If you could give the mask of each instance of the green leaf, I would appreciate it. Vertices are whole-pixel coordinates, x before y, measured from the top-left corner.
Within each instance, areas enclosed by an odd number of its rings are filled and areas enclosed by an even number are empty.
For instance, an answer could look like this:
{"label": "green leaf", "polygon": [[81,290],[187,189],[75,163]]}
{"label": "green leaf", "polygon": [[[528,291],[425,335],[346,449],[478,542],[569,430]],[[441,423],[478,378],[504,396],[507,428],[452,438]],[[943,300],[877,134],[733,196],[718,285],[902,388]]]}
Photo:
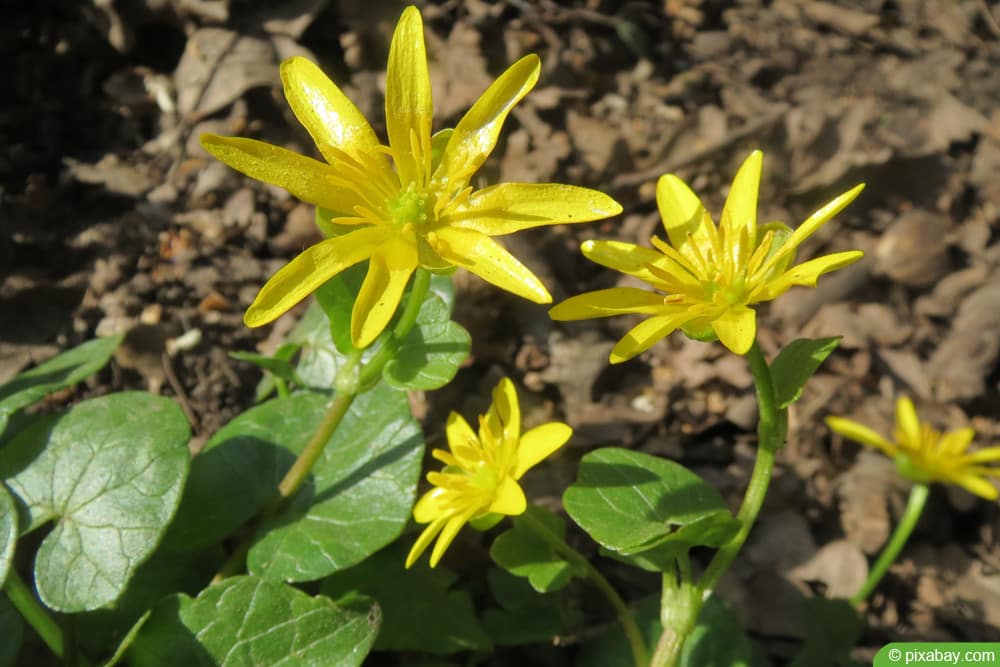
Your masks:
{"label": "green leaf", "polygon": [[96,372],[106,365],[123,338],[123,334],[115,336],[91,340],[59,355],[19,375],[0,387],[0,433],[5,428],[8,418],[13,412],[34,403],[50,393],[73,385]]}
{"label": "green leaf", "polygon": [[283,583],[245,576],[231,578],[205,589],[195,600],[181,593],[159,602],[129,651],[129,664],[135,667],[161,667],[165,665],[183,665],[187,667],[294,667],[305,665],[348,667],[362,664],[378,632],[379,616],[377,607],[364,611],[344,610],[322,595],[314,597]]}
{"label": "green leaf", "polygon": [[302,318],[289,333],[287,339],[288,343],[298,345],[300,349],[299,359],[296,368],[297,375],[306,386],[319,391],[329,391],[333,386],[337,371],[343,365],[345,357],[337,348],[331,336],[331,325],[319,303],[314,301],[306,311]]}
{"label": "green leaf", "polygon": [[34,528],[51,519],[59,519],[39,548],[35,563],[35,584],[41,600],[54,610],[69,612],[95,609],[117,600],[138,566],[148,558],[160,540],[178,504],[188,469],[189,426],[181,409],[170,400],[138,391],[105,396],[82,402],[62,416],[38,420],[0,449],[0,477],[24,506],[29,528]]}
{"label": "green leaf", "polygon": [[697,624],[687,638],[682,648],[678,667],[751,667],[754,663],[752,645],[742,629],[737,615],[716,597],[712,596],[705,601],[698,618]]}
{"label": "green leaf", "polygon": [[[248,556],[248,568],[251,573],[292,581],[315,580],[356,564],[398,537],[406,525],[415,499],[424,448],[423,440],[418,424],[411,416],[406,394],[385,385],[380,385],[356,399],[313,468],[310,480],[291,502],[285,512],[264,525]],[[325,407],[325,402],[317,413],[317,425]]]}
{"label": "green leaf", "polygon": [[422,305],[414,327],[400,343],[394,357],[385,367],[383,375],[388,383],[400,389],[431,390],[439,388],[451,381],[458,369],[468,356],[471,348],[471,337],[465,329],[450,319],[450,307],[436,295],[430,294]]}
{"label": "green leaf", "polygon": [[328,319],[328,329],[337,350],[342,354],[347,355],[355,349],[351,341],[350,326],[353,307],[367,271],[368,262],[363,262],[341,272],[322,285],[315,293],[316,300]]}
{"label": "green leaf", "polygon": [[797,339],[784,347],[770,365],[770,371],[775,389],[775,396],[778,408],[785,408],[800,398],[805,384],[823,362],[834,350],[840,342],[840,337],[814,339]]}
{"label": "green leaf", "polygon": [[[609,623],[603,632],[596,637],[582,644],[575,667],[593,667],[626,666],[634,664],[631,648],[620,623],[615,620]],[[659,619],[659,596],[651,595],[629,605],[645,641],[647,647],[655,647],[663,629]]]}
{"label": "green leaf", "polygon": [[619,448],[602,448],[585,455],[581,461],[578,479],[564,493],[564,504],[567,512],[594,540],[607,549],[626,556],[641,554],[659,569],[669,569],[675,551],[701,545],[717,547],[729,541],[740,525],[730,514],[724,501],[717,491],[692,472],[677,463],[642,453]]}
{"label": "green leaf", "polygon": [[491,568],[487,574],[490,590],[501,607],[484,610],[483,624],[495,644],[507,646],[540,643],[551,643],[560,636],[570,634],[584,619],[577,599],[565,593],[565,589],[553,594],[541,595],[534,590],[526,579],[514,575],[503,569]]}
{"label": "green leaf", "polygon": [[819,597],[804,600],[801,616],[804,640],[800,654],[790,663],[790,667],[853,667],[861,664],[851,658],[851,652],[861,637],[862,629],[861,619],[849,601],[841,599],[828,599]]}
{"label": "green leaf", "polygon": [[6,595],[0,594],[0,636],[2,640],[0,644],[0,667],[14,667],[23,638],[23,624],[21,616],[8,600]]}
{"label": "green leaf", "polygon": [[0,482],[0,589],[4,584],[13,559],[14,549],[18,535],[18,520],[16,507],[5,486]]}
{"label": "green leaf", "polygon": [[[515,516],[512,528],[498,536],[491,546],[490,555],[496,563],[516,576],[527,578],[532,588],[539,593],[548,593],[558,590],[568,584],[573,575],[573,566],[556,553],[553,548],[526,525],[523,518]],[[565,536],[565,522],[554,514],[542,508],[529,504],[527,511],[534,518],[544,524],[561,538]]]}
{"label": "green leaf", "polygon": [[260,402],[265,399],[277,388],[282,395],[287,392],[286,384],[294,383],[302,387],[306,385],[298,376],[291,360],[299,349],[297,344],[285,343],[276,350],[273,356],[268,356],[257,353],[245,351],[230,352],[229,357],[252,364],[264,370],[265,374],[258,385],[255,397],[255,402]]}
{"label": "green leaf", "polygon": [[491,644],[476,615],[470,596],[465,590],[452,588],[458,577],[442,567],[432,569],[421,563],[408,570],[404,568],[406,553],[405,547],[397,543],[352,568],[333,575],[324,580],[320,587],[321,592],[336,600],[350,600],[364,595],[377,600],[383,615],[382,627],[375,645],[376,650],[399,651],[421,651],[443,655],[468,650],[490,650]]}

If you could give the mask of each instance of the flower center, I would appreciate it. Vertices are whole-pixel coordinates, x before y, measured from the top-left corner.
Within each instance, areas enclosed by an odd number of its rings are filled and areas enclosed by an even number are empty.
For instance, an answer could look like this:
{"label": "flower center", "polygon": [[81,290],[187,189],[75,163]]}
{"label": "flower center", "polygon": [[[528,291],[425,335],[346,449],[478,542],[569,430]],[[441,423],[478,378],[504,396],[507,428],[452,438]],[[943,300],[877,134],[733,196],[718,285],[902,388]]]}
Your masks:
{"label": "flower center", "polygon": [[388,203],[388,209],[394,223],[401,227],[408,225],[422,225],[426,223],[428,218],[427,211],[428,198],[426,193],[418,191],[416,185],[411,182],[399,195],[396,199]]}

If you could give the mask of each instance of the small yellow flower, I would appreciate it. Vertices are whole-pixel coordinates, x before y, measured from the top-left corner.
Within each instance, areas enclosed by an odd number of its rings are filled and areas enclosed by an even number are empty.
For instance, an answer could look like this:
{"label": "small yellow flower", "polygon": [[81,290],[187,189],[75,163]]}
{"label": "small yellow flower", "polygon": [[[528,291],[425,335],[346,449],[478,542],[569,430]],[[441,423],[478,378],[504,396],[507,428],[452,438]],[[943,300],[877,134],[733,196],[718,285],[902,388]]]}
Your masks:
{"label": "small yellow flower", "polygon": [[558,422],[545,423],[521,434],[519,403],[513,383],[504,377],[493,391],[493,402],[486,415],[480,415],[478,436],[461,416],[453,411],[449,416],[446,431],[450,452],[438,449],[432,451],[432,456],[445,464],[443,471],[429,473],[426,478],[435,487],[416,502],[413,512],[416,522],[428,524],[413,546],[407,558],[406,567],[410,567],[436,537],[437,541],[430,557],[431,568],[436,565],[463,525],[471,521],[489,523],[491,518],[499,519],[501,515],[521,515],[528,506],[523,491],[517,481],[528,470],[565,444],[573,433],[568,425]]}
{"label": "small yellow flower", "polygon": [[285,95],[296,117],[311,135],[326,163],[252,139],[204,134],[201,145],[216,158],[248,176],[280,186],[302,200],[318,206],[331,224],[348,227],[348,233],[329,238],[303,251],[265,284],[243,318],[251,328],[272,322],[337,273],[364,260],[371,262],[352,313],[351,332],[355,347],[367,347],[384,330],[396,310],[411,274],[419,267],[440,271],[460,266],[503,289],[541,304],[551,302],[551,296],[536,276],[491,237],[538,226],[591,221],[618,214],[622,208],[611,198],[594,190],[558,184],[504,183],[473,192],[470,181],[494,148],[506,116],[537,82],[540,70],[539,57],[530,54],[514,64],[489,87],[453,129],[431,134],[433,107],[421,17],[415,6],[405,9],[392,37],[387,68],[385,106],[388,146],[383,145],[357,107],[311,61],[295,56],[280,65]]}
{"label": "small yellow flower", "polygon": [[611,363],[618,363],[638,355],[679,327],[688,335],[699,340],[718,340],[736,354],[746,354],[756,337],[756,319],[752,304],[773,300],[795,285],[814,286],[819,276],[857,261],[864,255],[861,251],[838,252],[792,266],[799,245],[853,200],[864,187],[859,185],[824,205],[794,231],[780,221],[757,225],[757,203],[763,153],[755,151],[745,160],[734,179],[722,213],[720,226],[716,225],[695,193],[673,173],[662,176],[657,183],[657,203],[669,242],[654,237],[650,240],[656,250],[619,241],[585,241],[581,252],[591,261],[643,280],[664,294],[628,287],[604,289],[572,297],[549,310],[555,320],[575,320],[634,313],[651,316],[627,333],[611,352]]}
{"label": "small yellow flower", "polygon": [[847,419],[827,416],[826,423],[831,429],[844,437],[880,450],[895,461],[901,473],[914,481],[923,483],[938,482],[954,484],[988,500],[997,500],[999,491],[986,478],[1000,478],[1000,468],[983,465],[1000,461],[1000,447],[991,447],[967,452],[975,434],[972,428],[965,428],[943,434],[927,423],[920,422],[911,399],[905,396],[898,399],[896,405],[896,423],[892,441],[887,440],[870,428]]}

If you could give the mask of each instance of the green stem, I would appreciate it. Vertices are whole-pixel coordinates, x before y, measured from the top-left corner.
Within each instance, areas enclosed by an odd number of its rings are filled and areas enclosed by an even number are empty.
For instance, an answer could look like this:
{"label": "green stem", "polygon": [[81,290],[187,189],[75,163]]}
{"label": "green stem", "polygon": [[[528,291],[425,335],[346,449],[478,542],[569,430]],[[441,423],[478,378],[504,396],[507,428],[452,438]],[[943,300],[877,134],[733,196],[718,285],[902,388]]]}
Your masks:
{"label": "green stem", "polygon": [[929,485],[925,483],[914,483],[911,489],[906,508],[900,521],[887,544],[869,573],[868,577],[857,593],[849,601],[856,606],[864,602],[877,586],[890,567],[895,561],[914,529],[924,509],[929,493]]}
{"label": "green stem", "polygon": [[34,629],[51,651],[61,660],[64,656],[64,632],[38,601],[33,593],[21,578],[17,571],[12,568],[9,573],[3,589],[10,601],[23,617]]}
{"label": "green stem", "polygon": [[[421,306],[426,298],[430,283],[430,273],[424,269],[418,268],[415,273],[408,301],[394,329],[385,338],[381,347],[358,372],[357,367],[361,357],[361,350],[349,357],[345,365],[345,373],[356,377],[349,378],[338,376],[335,381],[338,391],[317,429],[279,484],[277,494],[255,519],[256,525],[277,514],[302,486],[357,396],[373,387],[381,375],[386,364],[394,357],[400,343],[414,326]],[[233,552],[213,579],[214,584],[243,570],[255,531],[251,529]]]}
{"label": "green stem", "polygon": [[740,525],[737,534],[716,552],[701,578],[694,587],[690,597],[679,602],[693,605],[685,614],[672,614],[661,610],[661,617],[683,616],[684,620],[679,627],[665,628],[651,663],[651,667],[671,667],[676,664],[686,637],[695,626],[701,606],[729,568],[745,542],[762,507],[771,478],[777,450],[783,445],[787,432],[787,411],[777,406],[774,387],[767,362],[756,340],[747,355],[754,381],[759,409],[758,440],[757,456],[748,486],[736,517]]}
{"label": "green stem", "polygon": [[632,651],[635,667],[646,667],[649,663],[647,648],[641,632],[631,612],[622,598],[605,577],[581,554],[567,544],[560,536],[553,532],[543,523],[537,519],[528,511],[518,517],[518,521],[529,528],[575,568],[583,573],[606,598],[614,609],[621,624]]}

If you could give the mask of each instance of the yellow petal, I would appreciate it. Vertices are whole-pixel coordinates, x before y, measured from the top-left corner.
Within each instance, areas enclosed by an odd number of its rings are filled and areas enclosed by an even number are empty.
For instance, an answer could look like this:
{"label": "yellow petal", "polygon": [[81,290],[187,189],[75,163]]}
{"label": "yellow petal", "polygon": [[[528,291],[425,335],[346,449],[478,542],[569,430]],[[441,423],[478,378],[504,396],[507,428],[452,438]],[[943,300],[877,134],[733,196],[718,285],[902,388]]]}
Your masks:
{"label": "yellow petal", "polygon": [[352,190],[333,185],[331,179],[337,176],[329,165],[280,147],[255,140],[237,137],[226,137],[206,133],[200,136],[201,146],[215,157],[229,166],[252,178],[279,186],[301,200],[341,214],[355,215],[353,208],[362,201]]}
{"label": "yellow petal", "polygon": [[796,229],[792,233],[781,247],[769,260],[764,263],[764,273],[797,249],[800,244],[854,200],[864,188],[864,184],[860,184],[840,195],[826,204],[814,213]]}
{"label": "yellow petal", "polygon": [[441,163],[434,176],[448,182],[451,194],[463,188],[493,150],[505,120],[511,110],[534,86],[540,74],[540,61],[536,55],[532,54],[521,58],[496,79],[472,106],[460,121],[445,148]]}
{"label": "yellow petal", "polygon": [[763,154],[757,149],[745,159],[735,176],[725,203],[720,223],[724,236],[726,249],[737,266],[745,266],[754,249],[751,245],[756,241],[758,197]]}
{"label": "yellow petal", "polygon": [[689,308],[679,313],[662,316],[655,316],[645,320],[632,329],[615,345],[610,355],[610,362],[614,364],[622,362],[632,358],[645,351],[679,327],[696,316]]}
{"label": "yellow petal", "polygon": [[660,177],[657,183],[656,194],[658,209],[671,245],[679,251],[688,241],[688,233],[699,239],[706,235],[705,225],[713,224],[697,195],[679,178],[671,173]]}
{"label": "yellow petal", "polygon": [[333,163],[336,159],[334,152],[327,149],[332,146],[336,147],[352,156],[362,153],[377,154],[380,143],[374,131],[364,116],[353,103],[314,63],[303,57],[297,56],[285,60],[281,65],[280,70],[286,98],[294,114],[308,132],[327,161]]}
{"label": "yellow petal", "polygon": [[778,297],[793,286],[800,286],[815,287],[819,276],[824,274],[847,266],[861,259],[865,253],[861,251],[844,251],[819,257],[794,266],[778,277],[765,283],[759,295],[753,297],[755,301],[761,301],[770,300]]}
{"label": "yellow petal", "polygon": [[417,267],[417,254],[415,245],[403,237],[393,235],[372,253],[368,271],[353,307],[351,325],[352,344],[359,349],[367,348],[382,332],[395,314],[410,276]]}
{"label": "yellow petal", "polygon": [[463,228],[472,229],[494,237],[530,228],[546,225],[587,222],[617,215],[622,211],[621,206],[610,197],[596,190],[568,185],[553,184],[504,183],[476,191],[457,209],[446,216],[441,222]]}
{"label": "yellow petal", "polygon": [[424,187],[423,179],[428,175],[432,157],[431,132],[433,105],[421,15],[415,7],[409,6],[404,11],[395,29],[390,47],[386,76],[385,112],[388,137],[401,182],[405,184],[415,182]]}
{"label": "yellow petal", "polygon": [[566,424],[558,422],[552,422],[541,425],[529,430],[521,437],[518,450],[517,463],[513,478],[518,479],[528,470],[549,456],[565,444],[572,435],[572,429]]}
{"label": "yellow petal", "polygon": [[652,292],[636,288],[621,287],[594,291],[571,297],[550,309],[549,316],[554,320],[575,320],[613,316],[627,313],[656,314],[665,310],[663,296]]}
{"label": "yellow petal", "polygon": [[468,511],[451,518],[446,521],[437,539],[430,558],[430,566],[435,567],[460,530],[468,521],[474,511]]}
{"label": "yellow petal", "polygon": [[[962,455],[966,452],[975,436],[975,431],[971,428],[963,428],[947,433],[942,436],[937,448],[940,456],[957,457],[961,456],[964,463],[971,457]],[[996,454],[996,460],[1000,460],[1000,448],[998,448]],[[988,452],[988,450],[980,450],[980,452]],[[984,460],[991,460],[988,457]]]}
{"label": "yellow petal", "polygon": [[442,514],[446,512],[445,507],[446,493],[444,489],[440,488],[433,488],[422,496],[414,506],[413,511],[414,520],[419,523],[429,523],[433,521]]}
{"label": "yellow petal", "polygon": [[895,408],[896,428],[898,433],[897,439],[901,440],[901,445],[908,445],[914,448],[920,448],[922,439],[921,436],[921,425],[913,403],[907,396],[902,396],[897,400]]}
{"label": "yellow petal", "polygon": [[[1000,447],[991,447],[978,450],[964,456],[962,460],[964,464],[975,463],[982,463],[1000,461]],[[972,429],[962,429],[965,430],[972,431]]]}
{"label": "yellow petal", "polygon": [[498,383],[493,392],[493,404],[503,427],[505,436],[512,438],[515,442],[520,435],[521,419],[519,403],[515,387],[512,381],[505,377]]}
{"label": "yellow petal", "polygon": [[841,436],[867,446],[879,449],[891,457],[895,456],[897,449],[894,444],[884,438],[871,428],[845,418],[829,416],[824,421],[830,429]]}
{"label": "yellow petal", "polygon": [[387,231],[379,227],[366,226],[344,235],[328,239],[309,247],[271,277],[262,288],[244,316],[244,323],[251,328],[267,324],[286,312],[336,274],[368,258],[387,235]]}
{"label": "yellow petal", "polygon": [[446,424],[446,435],[451,452],[465,464],[464,457],[459,454],[461,448],[477,447],[478,439],[475,433],[466,420],[458,413],[453,411],[449,414]]}
{"label": "yellow petal", "polygon": [[583,255],[593,262],[622,273],[633,276],[651,284],[657,280],[656,276],[649,270],[648,265],[662,260],[665,256],[653,249],[625,242],[605,240],[589,240],[581,243],[581,251]]}
{"label": "yellow petal", "polygon": [[967,474],[957,476],[951,480],[971,493],[991,501],[997,500],[1000,494],[995,486],[985,479],[975,475]]}
{"label": "yellow petal", "polygon": [[416,561],[438,534],[448,520],[448,516],[442,516],[425,528],[412,547],[406,559],[405,566],[408,570]]}
{"label": "yellow petal", "polygon": [[526,510],[527,504],[525,495],[521,487],[513,478],[505,476],[502,479],[495,492],[493,501],[488,510],[489,512],[511,516],[516,516],[521,514]]}
{"label": "yellow petal", "polygon": [[742,355],[747,353],[755,340],[756,330],[756,318],[754,309],[744,306],[732,306],[711,322],[711,326],[722,344],[735,354]]}
{"label": "yellow petal", "polygon": [[537,303],[551,303],[551,295],[536,276],[498,243],[484,234],[471,230],[452,228],[442,228],[427,238],[434,249],[440,256],[454,265],[463,267],[495,286]]}

